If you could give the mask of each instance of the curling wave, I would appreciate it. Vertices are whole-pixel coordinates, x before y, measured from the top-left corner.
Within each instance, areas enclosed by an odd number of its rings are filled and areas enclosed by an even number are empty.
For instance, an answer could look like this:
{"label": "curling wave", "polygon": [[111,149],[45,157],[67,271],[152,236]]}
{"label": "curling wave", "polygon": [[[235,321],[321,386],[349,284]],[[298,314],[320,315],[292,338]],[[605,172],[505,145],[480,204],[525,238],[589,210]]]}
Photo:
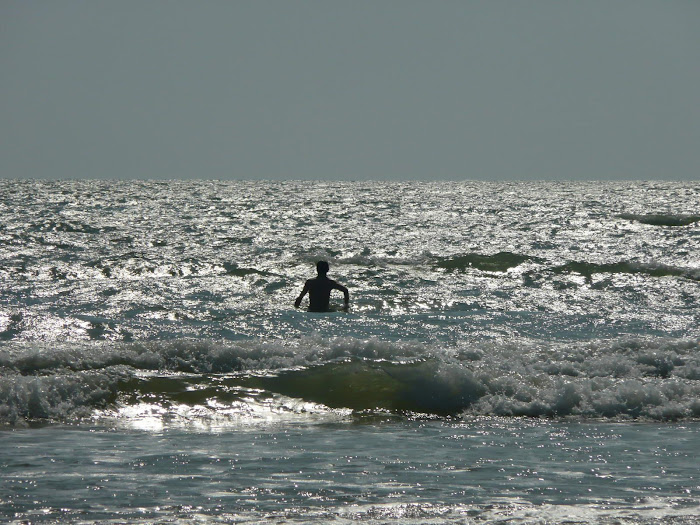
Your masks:
{"label": "curling wave", "polygon": [[416,414],[457,417],[481,415],[511,416],[673,420],[700,418],[700,346],[698,341],[670,339],[627,339],[570,344],[527,341],[449,348],[408,343],[390,343],[373,340],[336,340],[308,338],[294,341],[248,341],[236,343],[193,342],[189,341],[140,343],[117,345],[101,344],[54,348],[14,344],[0,356],[0,421],[11,426],[34,421],[69,421],[146,402],[157,405],[165,414],[182,406],[199,407],[212,417],[217,411],[239,411],[262,400],[270,406],[288,404],[289,399],[331,409],[344,409],[359,413],[390,412],[397,415]]}

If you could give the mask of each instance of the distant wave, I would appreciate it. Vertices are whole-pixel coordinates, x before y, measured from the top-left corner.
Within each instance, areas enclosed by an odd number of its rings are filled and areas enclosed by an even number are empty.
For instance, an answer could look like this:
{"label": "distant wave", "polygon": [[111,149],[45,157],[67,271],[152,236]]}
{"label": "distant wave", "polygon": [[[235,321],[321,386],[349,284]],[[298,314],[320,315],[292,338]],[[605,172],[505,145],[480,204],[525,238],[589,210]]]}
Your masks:
{"label": "distant wave", "polygon": [[97,227],[77,221],[61,221],[52,219],[48,219],[44,221],[35,223],[29,226],[29,231],[40,232],[54,232],[71,233],[94,234],[98,234],[116,231],[117,228],[113,226],[101,227]]}
{"label": "distant wave", "polygon": [[449,271],[463,271],[470,268],[474,268],[482,271],[491,272],[506,272],[511,268],[516,267],[528,261],[540,261],[540,259],[528,256],[505,251],[490,255],[486,255],[475,253],[471,253],[459,256],[447,257],[443,258],[439,257],[436,264],[439,268],[443,268]]}
{"label": "distant wave", "polygon": [[254,275],[269,276],[272,275],[268,272],[259,270],[252,268],[239,267],[238,265],[234,263],[224,262],[223,265],[228,275],[236,276],[240,277],[244,277],[248,275]]}
{"label": "distant wave", "polygon": [[213,418],[220,411],[245,410],[256,399],[275,406],[291,400],[363,414],[387,411],[401,417],[424,414],[443,417],[510,416],[672,420],[700,418],[700,345],[698,341],[669,339],[626,339],[581,343],[556,344],[531,341],[486,344],[476,347],[445,348],[414,343],[309,338],[296,341],[251,341],[224,343],[187,341],[114,345],[104,344],[61,347],[14,344],[0,354],[0,422],[13,425],[34,421],[67,421],[94,416],[100,410],[118,414],[119,408],[147,402],[166,414],[180,406],[198,407]]}
{"label": "distant wave", "polygon": [[662,277],[666,276],[681,277],[693,280],[700,281],[700,269],[686,268],[682,268],[660,264],[623,261],[612,263],[596,263],[572,261],[563,265],[557,266],[550,269],[555,273],[577,273],[589,278],[595,274],[607,273],[614,274],[642,274],[654,277]]}
{"label": "distant wave", "polygon": [[681,226],[686,226],[700,221],[700,215],[678,214],[629,214],[625,213],[618,216],[621,218],[627,220],[639,222],[645,224],[657,226],[672,226],[676,227]]}
{"label": "distant wave", "polygon": [[215,275],[245,278],[249,276],[257,276],[267,278],[277,278],[281,276],[262,270],[241,266],[233,262],[224,261],[220,263],[215,262],[191,260],[184,262],[159,262],[153,261],[145,254],[134,252],[129,252],[122,255],[97,259],[87,260],[81,264],[68,264],[61,261],[45,266],[35,265],[30,267],[25,264],[6,268],[0,268],[0,276],[5,271],[7,275],[15,277],[21,276],[35,280],[70,281],[91,279],[136,280],[148,277],[164,278],[175,277],[203,277]]}
{"label": "distant wave", "polygon": [[502,273],[526,263],[534,263],[540,266],[536,271],[550,271],[556,274],[577,273],[589,278],[596,274],[608,273],[613,274],[642,274],[652,277],[680,277],[700,281],[700,269],[679,267],[662,264],[627,261],[622,261],[610,263],[596,263],[584,261],[572,261],[562,265],[547,267],[545,259],[509,252],[500,252],[492,255],[473,253],[457,256],[436,258],[436,266],[450,272],[463,271],[474,269],[486,272],[493,272]]}

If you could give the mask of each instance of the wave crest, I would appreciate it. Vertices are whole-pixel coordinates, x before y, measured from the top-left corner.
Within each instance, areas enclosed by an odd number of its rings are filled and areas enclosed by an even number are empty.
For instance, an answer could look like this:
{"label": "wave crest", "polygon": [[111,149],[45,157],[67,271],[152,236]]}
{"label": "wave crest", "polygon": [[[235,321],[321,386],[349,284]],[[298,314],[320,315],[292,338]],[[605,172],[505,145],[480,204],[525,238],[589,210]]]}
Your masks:
{"label": "wave crest", "polygon": [[389,411],[398,414],[430,414],[442,416],[501,416],[678,419],[700,418],[700,347],[698,341],[669,339],[624,339],[583,343],[545,343],[526,340],[449,348],[413,343],[393,343],[376,340],[330,339],[312,337],[290,341],[243,341],[235,343],[183,341],[140,343],[118,345],[102,344],[57,348],[15,345],[0,356],[0,421],[12,424],[33,420],[63,420],[84,417],[97,410],[152,399],[161,406],[187,405],[208,406],[214,412],[235,402],[241,408],[260,396],[275,404],[280,398],[359,412]]}

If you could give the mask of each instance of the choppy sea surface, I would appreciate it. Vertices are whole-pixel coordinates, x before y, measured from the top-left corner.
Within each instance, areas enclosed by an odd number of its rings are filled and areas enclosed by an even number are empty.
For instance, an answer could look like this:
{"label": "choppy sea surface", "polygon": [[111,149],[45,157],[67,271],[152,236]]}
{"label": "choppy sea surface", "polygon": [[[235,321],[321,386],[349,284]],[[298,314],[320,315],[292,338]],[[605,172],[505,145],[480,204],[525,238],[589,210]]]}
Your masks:
{"label": "choppy sea surface", "polygon": [[[422,182],[0,181],[0,521],[50,523],[641,523],[697,523],[700,515],[700,182],[554,183]],[[330,276],[350,289],[351,308],[342,311],[342,293],[331,297],[338,310],[313,314],[292,304],[320,258],[330,262]]]}

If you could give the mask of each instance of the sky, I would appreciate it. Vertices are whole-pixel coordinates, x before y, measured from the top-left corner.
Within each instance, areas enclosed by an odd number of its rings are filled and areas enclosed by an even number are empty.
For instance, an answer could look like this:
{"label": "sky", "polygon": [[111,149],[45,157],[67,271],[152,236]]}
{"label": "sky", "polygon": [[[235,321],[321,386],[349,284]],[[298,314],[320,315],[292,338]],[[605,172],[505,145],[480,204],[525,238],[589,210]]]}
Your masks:
{"label": "sky", "polygon": [[537,180],[700,180],[700,0],[643,0],[343,0],[202,0],[0,0],[0,178],[77,179]]}

